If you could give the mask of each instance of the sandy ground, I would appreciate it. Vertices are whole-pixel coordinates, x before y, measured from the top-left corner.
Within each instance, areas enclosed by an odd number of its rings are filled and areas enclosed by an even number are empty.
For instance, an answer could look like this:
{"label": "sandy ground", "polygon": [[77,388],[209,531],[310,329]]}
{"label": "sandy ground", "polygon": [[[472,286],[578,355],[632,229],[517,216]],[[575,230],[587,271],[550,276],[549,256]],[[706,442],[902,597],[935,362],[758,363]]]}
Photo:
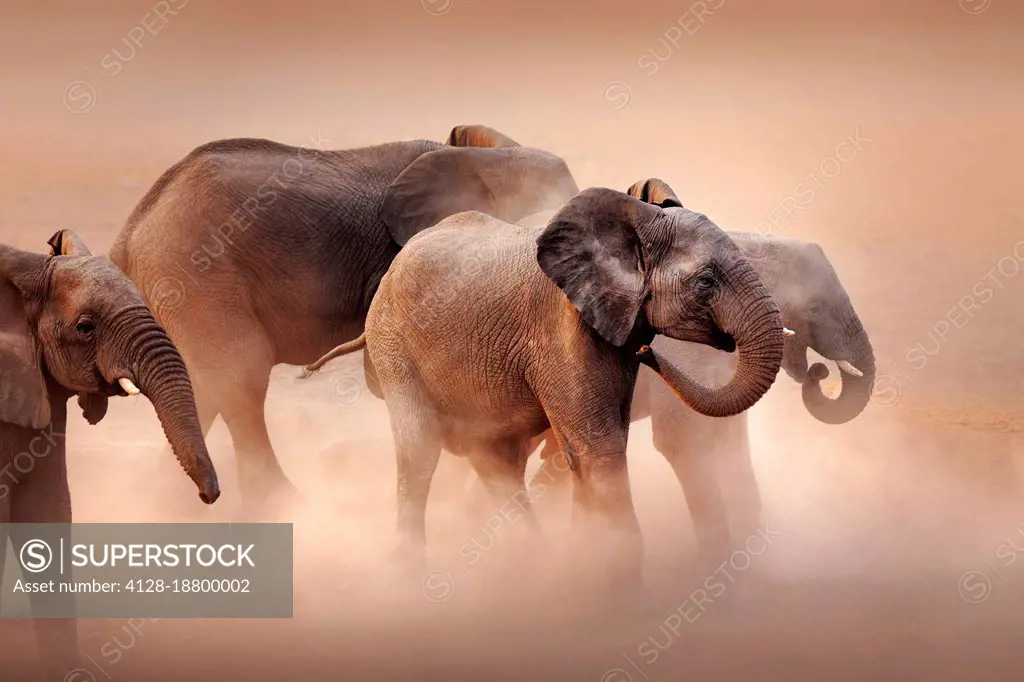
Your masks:
{"label": "sandy ground", "polygon": [[[562,679],[616,682],[669,679],[762,680],[1017,680],[1024,658],[1017,651],[1024,570],[1014,562],[1024,542],[1018,455],[1021,431],[1024,227],[1017,159],[1024,157],[1021,15],[1008,0],[837,3],[706,1],[704,17],[684,3],[561,3],[447,0],[360,3],[167,1],[172,10],[133,46],[130,39],[154,5],[141,1],[0,8],[0,240],[39,251],[57,227],[76,228],[96,252],[105,251],[140,196],[164,169],[203,141],[243,135],[344,147],[415,138],[443,139],[454,124],[480,122],[564,156],[580,184],[625,188],[640,178],[660,176],[723,227],[815,239],[829,254],[871,335],[881,371],[877,400],[856,422],[839,428],[818,424],[802,411],[798,388],[783,377],[749,416],[771,542],[762,554],[739,559],[724,594],[697,613],[686,604],[703,577],[686,572],[695,547],[683,500],[669,468],[652,448],[646,421],[633,427],[629,468],[647,544],[647,581],[659,604],[654,615],[600,614],[557,551],[568,502],[558,498],[547,511],[549,546],[529,546],[512,527],[488,531],[487,517],[467,516],[455,495],[434,497],[428,517],[435,588],[401,588],[387,560],[393,518],[393,460],[384,404],[347,390],[359,361],[340,362],[310,382],[296,382],[297,368],[278,366],[267,407],[271,436],[285,469],[309,499],[296,513],[295,618],[280,621],[160,620],[132,632],[125,621],[83,621],[83,650],[93,679]],[[76,521],[128,521],[159,517],[147,492],[164,451],[155,414],[144,400],[122,399],[98,427],[72,421],[69,453]],[[4,620],[0,651],[3,679],[26,679],[36,650],[26,621]],[[226,492],[204,518],[228,519],[237,504],[230,439],[219,421],[208,439]],[[489,547],[479,563],[458,565],[459,549],[470,541]],[[115,663],[99,652],[113,642],[122,654]],[[181,495],[195,495],[182,476]]]}

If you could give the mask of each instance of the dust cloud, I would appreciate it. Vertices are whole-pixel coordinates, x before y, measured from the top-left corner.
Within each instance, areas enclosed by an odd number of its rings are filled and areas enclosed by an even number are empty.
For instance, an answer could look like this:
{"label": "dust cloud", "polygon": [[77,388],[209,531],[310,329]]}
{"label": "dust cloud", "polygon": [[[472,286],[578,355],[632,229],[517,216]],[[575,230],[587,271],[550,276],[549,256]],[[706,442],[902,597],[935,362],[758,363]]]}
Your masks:
{"label": "dust cloud", "polygon": [[[1019,460],[1024,277],[1019,276],[1023,219],[1015,162],[1024,152],[1020,9],[1008,2],[868,3],[755,2],[649,3],[641,13],[616,3],[418,1],[360,3],[176,2],[135,44],[147,2],[55,3],[0,11],[1,88],[0,239],[39,252],[57,227],[76,229],[96,253],[107,249],[137,201],[160,173],[196,146],[214,138],[253,136],[339,149],[413,137],[444,140],[454,124],[485,123],[526,145],[547,149],[565,158],[581,189],[595,184],[624,190],[639,179],[658,176],[723,228],[815,240],[831,259],[872,339],[879,370],[874,401],[856,421],[840,427],[817,423],[802,408],[799,388],[784,375],[748,416],[765,526],[721,567],[699,567],[686,504],[670,467],[651,445],[649,422],[633,425],[628,460],[635,504],[644,533],[648,610],[611,605],[593,583],[595,549],[571,545],[568,495],[551,489],[537,502],[544,537],[532,538],[516,515],[473,497],[462,462],[445,455],[430,495],[427,574],[404,576],[393,561],[394,461],[386,409],[364,389],[359,357],[338,359],[310,380],[298,381],[299,367],[276,367],[265,413],[275,450],[304,499],[285,519],[295,522],[295,618],[278,620],[82,620],[82,649],[91,679],[546,679],[624,682],[688,678],[724,680],[1019,679],[1024,533]],[[231,520],[239,506],[230,437],[219,419],[207,439],[225,491],[216,506],[204,507],[168,452],[152,408],[142,399],[124,398],[93,428],[70,406],[68,457],[76,521]],[[2,620],[0,658],[4,678],[29,680],[36,653],[29,620]],[[5,614],[25,612],[25,604],[4,603]]]}

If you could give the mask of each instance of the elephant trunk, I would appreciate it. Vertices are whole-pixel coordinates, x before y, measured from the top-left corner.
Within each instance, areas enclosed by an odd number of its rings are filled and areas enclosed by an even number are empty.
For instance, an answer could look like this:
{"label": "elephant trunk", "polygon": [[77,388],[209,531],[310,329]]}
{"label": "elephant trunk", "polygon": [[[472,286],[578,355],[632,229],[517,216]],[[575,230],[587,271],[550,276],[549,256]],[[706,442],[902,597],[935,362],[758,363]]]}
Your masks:
{"label": "elephant trunk", "polygon": [[824,394],[819,382],[828,376],[828,370],[822,363],[816,363],[809,368],[802,384],[802,395],[804,404],[809,413],[823,423],[836,425],[846,423],[859,416],[871,400],[876,372],[875,359],[870,341],[860,321],[854,315],[849,331],[842,336],[853,340],[853,353],[831,353],[826,349],[820,354],[839,363],[842,385],[841,392],[837,398],[831,399]]}
{"label": "elephant trunk", "polygon": [[199,497],[206,505],[217,501],[220,493],[217,475],[208,453],[199,420],[190,378],[183,360],[167,333],[155,320],[148,308],[140,306],[125,311],[112,327],[112,338],[105,346],[110,352],[111,360],[100,365],[110,374],[110,380],[113,384],[123,377],[133,383],[152,403],[165,435],[180,465],[199,490]]}
{"label": "elephant trunk", "polygon": [[638,355],[640,359],[660,375],[679,397],[698,413],[712,417],[728,417],[744,412],[755,404],[773,384],[782,362],[784,343],[783,327],[777,305],[750,266],[744,263],[736,266],[731,274],[730,283],[712,303],[712,309],[723,331],[731,335],[735,341],[739,357],[735,372],[727,384],[717,388],[703,386],[667,361],[664,357],[646,346]]}

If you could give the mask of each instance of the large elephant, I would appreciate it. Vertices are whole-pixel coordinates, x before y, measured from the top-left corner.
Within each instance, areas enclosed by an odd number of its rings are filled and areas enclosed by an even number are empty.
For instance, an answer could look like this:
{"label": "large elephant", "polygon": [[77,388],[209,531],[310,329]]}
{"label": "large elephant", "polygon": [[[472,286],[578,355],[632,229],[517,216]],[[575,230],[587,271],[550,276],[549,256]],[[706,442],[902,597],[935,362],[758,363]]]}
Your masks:
{"label": "large elephant", "polygon": [[[779,305],[783,323],[796,333],[787,336],[782,366],[792,379],[802,384],[803,402],[811,415],[828,424],[846,423],[861,413],[869,402],[876,369],[871,342],[835,270],[819,245],[791,238],[735,232],[728,233]],[[742,540],[755,532],[761,513],[760,497],[752,465],[746,413],[718,420],[706,418],[679,402],[650,370],[640,370],[630,416],[633,422],[650,416],[654,446],[671,465],[683,489],[702,556],[709,562],[721,559],[737,536]],[[705,346],[658,336],[651,345],[677,366],[688,368],[701,381],[714,386],[729,379],[735,369],[736,357]],[[548,434],[541,455],[545,461],[531,480],[531,485],[556,489],[570,481],[561,459],[551,457],[558,452],[557,441]],[[630,187],[630,195],[663,207],[682,205],[670,187],[656,178]],[[835,400],[823,396],[819,383],[829,372],[820,362],[808,368],[807,348],[837,363],[842,381],[842,391]]]}
{"label": "large elephant", "polygon": [[[68,400],[75,394],[87,420],[94,425],[105,416],[108,397],[142,393],[151,401],[179,464],[198,488],[200,498],[210,505],[220,494],[216,473],[206,448],[185,364],[169,337],[153,317],[136,287],[105,258],[92,256],[75,233],[63,230],[50,239],[51,251],[68,255],[42,255],[0,245],[0,468],[5,473],[0,484],[0,580],[9,532],[18,556],[27,539],[22,523],[72,523],[72,512],[66,465],[65,438]],[[74,619],[39,619],[34,621],[40,650],[58,680],[77,666],[77,637]],[[74,604],[73,594],[33,594],[29,594],[34,607],[44,600],[61,600],[69,610]]]}
{"label": "large elephant", "polygon": [[366,313],[381,278],[402,246],[416,233],[450,215],[472,209],[511,221],[540,210],[556,208],[579,191],[565,161],[545,151],[523,147],[488,127],[473,125],[454,127],[446,144],[420,139],[346,150],[317,151],[256,139],[219,140],[197,148],[163,174],[136,207],[110,250],[110,259],[138,285],[184,357],[193,381],[204,434],[220,414],[233,440],[243,502],[255,512],[261,504],[290,498],[295,492],[272,449],[263,411],[272,368],[279,363],[306,365],[337,344],[356,338],[363,330]]}
{"label": "large elephant", "polygon": [[[390,414],[398,466],[398,531],[403,544],[419,556],[425,543],[425,509],[429,489],[442,449],[466,457],[496,501],[518,497],[528,509],[523,479],[531,441],[550,427],[571,459],[578,480],[574,498],[587,517],[605,519],[618,534],[624,561],[612,573],[628,587],[640,585],[642,542],[630,495],[625,459],[631,398],[640,362],[656,368],[685,402],[701,413],[722,418],[750,408],[772,385],[783,359],[783,330],[775,303],[735,244],[709,218],[683,208],[662,209],[611,189],[591,188],[570,199],[542,229],[514,226],[475,211],[453,216],[413,238],[392,264],[371,305],[364,336],[327,354],[332,357],[365,347]],[[702,386],[674,368],[649,345],[657,333],[740,353],[735,375],[719,389]],[[326,357],[306,369],[310,373],[322,365]]]}

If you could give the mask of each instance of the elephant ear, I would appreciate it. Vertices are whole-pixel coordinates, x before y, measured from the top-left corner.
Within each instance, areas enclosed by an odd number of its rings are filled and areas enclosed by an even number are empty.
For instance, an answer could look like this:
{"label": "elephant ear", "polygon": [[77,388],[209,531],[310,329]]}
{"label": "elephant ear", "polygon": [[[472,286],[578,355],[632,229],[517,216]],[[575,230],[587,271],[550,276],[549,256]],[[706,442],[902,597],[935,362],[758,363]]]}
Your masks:
{"label": "elephant ear", "polygon": [[616,346],[623,346],[632,330],[645,297],[645,271],[647,258],[639,231],[660,217],[661,210],[613,189],[591,188],[582,192],[563,206],[550,221],[537,240],[537,258],[541,269],[564,293],[586,322],[604,339]]}
{"label": "elephant ear", "polygon": [[51,255],[58,255],[75,256],[77,255],[88,256],[92,255],[91,251],[86,247],[84,242],[78,234],[71,230],[65,229],[56,232],[47,242],[51,249]]}
{"label": "elephant ear", "polygon": [[565,161],[546,151],[516,146],[499,148],[469,148],[447,147],[423,154],[407,167],[386,190],[380,213],[380,217],[399,246],[403,246],[417,233],[456,213],[475,210],[507,222],[513,223],[525,216],[544,210],[556,209],[579,191]]}
{"label": "elephant ear", "polygon": [[446,142],[449,146],[462,147],[477,147],[488,148],[521,146],[515,141],[495,129],[479,124],[461,125],[453,127]]}
{"label": "elephant ear", "polygon": [[641,201],[664,208],[677,207],[683,207],[672,188],[663,181],[657,178],[651,178],[635,183],[627,190],[627,194]]}
{"label": "elephant ear", "polygon": [[0,270],[0,421],[38,430],[51,422],[49,399],[42,368],[42,351],[29,322],[22,291]]}

